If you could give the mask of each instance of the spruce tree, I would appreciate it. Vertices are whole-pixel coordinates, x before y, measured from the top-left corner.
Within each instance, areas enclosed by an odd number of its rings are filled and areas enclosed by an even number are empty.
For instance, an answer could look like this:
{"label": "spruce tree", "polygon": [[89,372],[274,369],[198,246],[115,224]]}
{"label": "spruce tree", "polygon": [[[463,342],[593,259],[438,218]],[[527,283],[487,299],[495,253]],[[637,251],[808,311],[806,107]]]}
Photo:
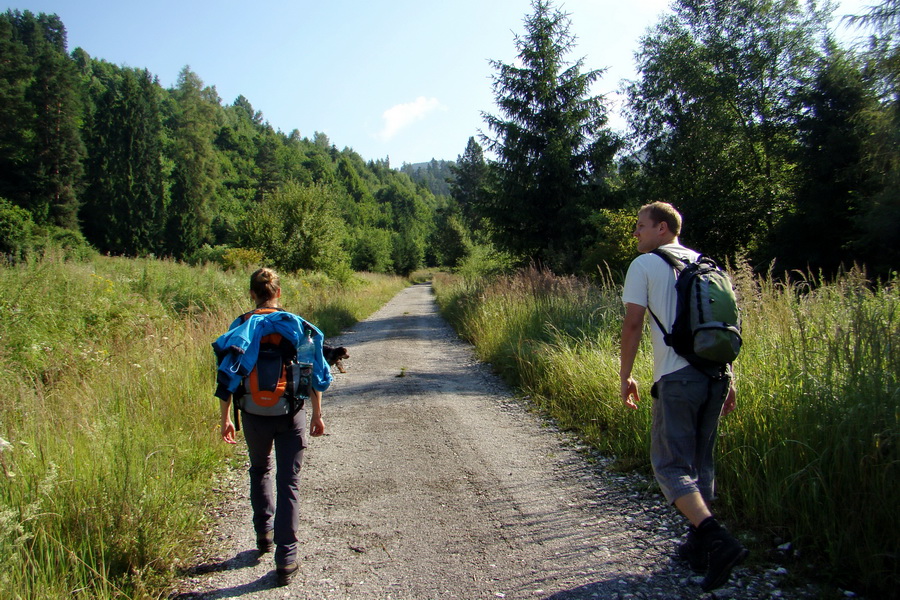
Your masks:
{"label": "spruce tree", "polygon": [[93,70],[92,101],[94,112],[87,141],[90,157],[87,162],[87,178],[89,183],[84,195],[81,218],[85,235],[99,250],[116,254],[145,255],[162,249],[162,229],[164,213],[164,183],[162,165],[162,131],[158,87],[148,71],[123,68],[95,61]]}
{"label": "spruce tree", "polygon": [[217,101],[214,90],[204,87],[202,80],[186,66],[180,73],[175,89],[170,90],[174,105],[169,124],[171,138],[170,157],[174,164],[170,194],[170,202],[167,208],[166,241],[167,253],[179,258],[186,258],[210,239],[210,205],[215,195],[218,169],[214,154],[213,142]]}
{"label": "spruce tree", "polygon": [[82,103],[79,93],[77,69],[73,60],[66,53],[66,31],[57,15],[34,14],[30,12],[8,11],[3,20],[7,22],[0,29],[4,53],[0,63],[7,63],[6,50],[10,51],[10,61],[2,67],[4,76],[10,76],[8,91],[2,92],[3,110],[15,120],[5,123],[0,139],[0,159],[11,172],[3,177],[5,190],[14,201],[30,211],[36,223],[77,229],[78,193],[82,175],[82,161],[84,150],[79,131]]}
{"label": "spruce tree", "polygon": [[900,251],[896,242],[897,231],[900,226],[900,0],[884,0],[868,9],[867,14],[853,18],[858,23],[871,31],[870,47],[864,55],[868,63],[867,74],[879,96],[879,107],[861,114],[859,119],[865,127],[866,138],[864,162],[878,189],[860,202],[860,210],[855,220],[864,233],[856,246],[866,255],[868,266],[884,277],[897,272],[897,266],[900,262]]}
{"label": "spruce tree", "polygon": [[565,57],[575,47],[570,18],[548,0],[532,0],[533,13],[525,19],[525,35],[516,39],[519,63],[507,64],[497,60],[490,63],[497,71],[493,84],[495,99],[501,115],[483,115],[495,137],[483,136],[487,148],[496,155],[491,192],[482,204],[482,212],[491,221],[498,245],[517,253],[568,271],[577,263],[578,242],[583,232],[583,225],[592,205],[602,199],[587,197],[592,174],[604,172],[611,160],[616,144],[611,133],[606,129],[607,117],[602,97],[589,95],[591,86],[602,74],[602,70],[583,71],[583,59],[568,64]]}
{"label": "spruce tree", "polygon": [[487,182],[488,166],[485,160],[483,150],[474,137],[470,137],[463,155],[459,156],[455,165],[451,165],[450,194],[458,204],[471,229],[480,229],[479,207],[483,199]]}
{"label": "spruce tree", "polygon": [[26,97],[33,69],[27,48],[21,40],[17,25],[22,16],[10,11],[0,15],[0,83],[0,167],[0,198],[4,198],[23,208],[29,205],[28,198],[29,181],[28,170],[22,167],[30,161],[32,146],[29,140],[33,138],[34,108]]}

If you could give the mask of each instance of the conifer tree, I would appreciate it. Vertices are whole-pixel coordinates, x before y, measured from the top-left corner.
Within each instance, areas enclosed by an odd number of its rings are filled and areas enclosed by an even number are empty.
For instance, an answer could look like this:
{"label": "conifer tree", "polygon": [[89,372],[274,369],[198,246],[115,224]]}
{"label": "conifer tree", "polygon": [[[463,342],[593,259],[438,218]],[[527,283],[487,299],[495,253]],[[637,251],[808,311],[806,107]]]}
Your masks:
{"label": "conifer tree", "polygon": [[865,79],[859,60],[851,53],[832,45],[819,68],[815,85],[801,95],[804,109],[799,125],[801,145],[797,167],[800,180],[794,200],[794,211],[780,222],[773,238],[760,251],[762,262],[768,264],[775,259],[775,273],[797,269],[832,275],[842,266],[865,259],[865,253],[859,245],[862,235],[861,224],[855,218],[860,212],[860,201],[875,192],[877,184],[873,173],[865,169],[864,158],[867,130],[859,116],[877,109],[877,99]]}
{"label": "conifer tree", "polygon": [[22,167],[30,161],[31,145],[29,141],[33,136],[34,109],[26,97],[33,69],[27,48],[21,40],[17,25],[22,16],[9,11],[0,15],[0,80],[0,131],[0,196],[22,207],[28,206],[28,171]]}
{"label": "conifer tree", "polygon": [[455,165],[451,165],[450,169],[453,176],[450,181],[450,193],[459,206],[461,211],[471,228],[478,229],[480,220],[478,211],[484,196],[487,182],[488,166],[485,160],[482,147],[478,144],[474,137],[470,137],[463,155],[459,156]]}
{"label": "conifer tree", "polygon": [[162,127],[157,85],[148,71],[117,67],[95,60],[93,71],[92,101],[94,112],[87,138],[89,153],[86,170],[88,182],[81,213],[84,234],[99,250],[116,254],[143,255],[163,249],[161,238],[164,214],[164,183],[162,165]]}
{"label": "conifer tree", "polygon": [[570,31],[570,18],[548,0],[532,0],[533,13],[525,18],[525,35],[516,39],[519,63],[491,62],[497,71],[493,85],[495,97],[501,116],[483,115],[487,124],[496,137],[482,136],[488,149],[496,154],[491,192],[482,205],[483,214],[492,222],[497,242],[504,248],[566,270],[577,263],[577,241],[581,236],[581,229],[592,203],[600,199],[587,197],[591,174],[605,171],[611,160],[616,144],[611,133],[606,128],[606,111],[602,97],[589,95],[591,86],[602,74],[601,70],[582,71],[583,60],[567,63],[566,56],[575,46],[575,37]]}
{"label": "conifer tree", "polygon": [[865,232],[858,244],[868,258],[867,263],[883,276],[895,273],[900,262],[900,251],[896,242],[897,231],[900,226],[900,0],[884,0],[869,8],[867,13],[852,19],[872,33],[871,46],[865,54],[868,64],[867,73],[875,88],[879,98],[879,108],[861,113],[860,118],[866,129],[865,165],[880,189],[863,201],[855,222]]}
{"label": "conifer tree", "polygon": [[[5,191],[11,199],[31,212],[36,223],[77,229],[78,191],[81,179],[84,150],[79,131],[81,111],[77,72],[74,62],[66,53],[66,31],[57,15],[34,14],[30,12],[7,11],[3,19],[6,23],[0,29],[4,53],[0,61],[4,75],[10,77],[8,91],[3,92],[3,111],[14,119],[3,124],[4,131],[0,136],[0,161],[12,160],[9,174],[3,176]],[[5,51],[10,51],[8,63]],[[16,128],[14,133],[5,128]]]}
{"label": "conifer tree", "polygon": [[201,79],[186,66],[180,73],[175,89],[171,90],[174,105],[169,127],[172,140],[170,151],[174,164],[170,194],[170,203],[167,209],[166,240],[168,253],[179,258],[187,257],[210,238],[210,203],[214,197],[218,171],[212,144],[215,124],[214,117],[218,104],[214,89],[205,88]]}

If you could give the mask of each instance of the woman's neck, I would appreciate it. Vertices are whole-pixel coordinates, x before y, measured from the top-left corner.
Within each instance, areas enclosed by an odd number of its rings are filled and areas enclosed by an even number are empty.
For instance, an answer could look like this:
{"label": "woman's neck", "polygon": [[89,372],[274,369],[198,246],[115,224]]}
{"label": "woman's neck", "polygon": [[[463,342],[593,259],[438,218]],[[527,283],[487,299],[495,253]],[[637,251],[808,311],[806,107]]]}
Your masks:
{"label": "woman's neck", "polygon": [[278,308],[278,304],[277,301],[269,301],[258,304],[257,304],[256,308],[258,309],[263,308]]}

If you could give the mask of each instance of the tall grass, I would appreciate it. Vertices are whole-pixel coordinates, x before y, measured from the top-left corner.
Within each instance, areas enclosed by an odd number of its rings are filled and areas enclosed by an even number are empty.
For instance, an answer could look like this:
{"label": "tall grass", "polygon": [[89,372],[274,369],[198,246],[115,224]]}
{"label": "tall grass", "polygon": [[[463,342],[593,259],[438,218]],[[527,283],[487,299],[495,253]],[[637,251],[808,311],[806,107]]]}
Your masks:
{"label": "tall grass", "polygon": [[744,325],[747,343],[738,362],[742,408],[726,420],[720,445],[723,457],[720,479],[733,511],[753,524],[793,538],[822,557],[834,577],[844,579],[849,573],[869,589],[895,592],[900,579],[897,560],[900,526],[896,513],[900,487],[900,315],[900,289],[895,281],[888,285],[871,285],[857,269],[830,283],[807,281],[791,286],[775,284],[771,278],[759,280],[742,294],[747,298]]}
{"label": "tall grass", "polygon": [[[8,443],[0,445],[0,590],[9,598],[159,598],[176,567],[188,558],[201,540],[216,477],[233,450],[218,439],[218,406],[213,397],[214,361],[210,344],[236,315],[248,309],[248,273],[226,273],[214,268],[193,268],[167,261],[97,258],[87,263],[69,263],[53,257],[0,270],[0,437]],[[373,311],[406,284],[398,278],[364,275],[343,286],[321,276],[283,277],[284,305],[319,325],[330,335]]]}
{"label": "tall grass", "polygon": [[[836,582],[881,594],[893,594],[900,583],[897,562],[900,521],[895,515],[900,489],[900,449],[900,295],[897,281],[873,285],[856,269],[831,282],[803,280],[793,285],[778,284],[772,277],[755,277],[744,266],[733,273],[742,302],[744,347],[736,365],[739,409],[724,419],[720,429],[718,479],[724,503],[716,508],[737,524],[792,541]],[[652,356],[646,334],[634,368],[641,387],[642,410],[626,410],[619,399],[618,344],[623,309],[619,287],[609,282],[597,287],[532,269],[492,282],[441,275],[434,281],[441,310],[497,369],[561,423],[624,465],[649,470],[650,384],[652,380]]]}

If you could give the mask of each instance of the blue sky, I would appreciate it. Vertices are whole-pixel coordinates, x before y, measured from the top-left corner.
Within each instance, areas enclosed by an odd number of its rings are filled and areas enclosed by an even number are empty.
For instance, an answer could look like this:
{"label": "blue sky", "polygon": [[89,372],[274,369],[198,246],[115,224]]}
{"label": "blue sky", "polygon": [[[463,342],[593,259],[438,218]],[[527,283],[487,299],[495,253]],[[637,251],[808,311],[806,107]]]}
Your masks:
{"label": "blue sky", "polygon": [[[495,113],[489,58],[511,63],[515,56],[514,34],[523,33],[523,18],[531,12],[530,0],[391,0],[257,0],[252,2],[227,0],[119,0],[22,0],[6,8],[58,14],[67,28],[69,51],[80,46],[92,56],[120,65],[149,69],[166,88],[173,85],[186,64],[208,85],[214,85],[226,105],[242,93],[272,126],[287,133],[296,128],[306,138],[323,131],[339,149],[351,147],[367,160],[389,158],[392,166],[436,159],[454,160],[463,152],[468,138],[485,128],[481,112]],[[577,45],[569,59],[584,58],[585,69],[608,69],[592,92],[607,95],[614,112],[620,102],[616,94],[623,79],[634,78],[634,55],[641,37],[667,9],[668,0],[564,0],[558,3],[570,15]],[[873,0],[841,0],[835,15],[863,12]],[[623,129],[624,124],[614,113],[612,126]]]}

